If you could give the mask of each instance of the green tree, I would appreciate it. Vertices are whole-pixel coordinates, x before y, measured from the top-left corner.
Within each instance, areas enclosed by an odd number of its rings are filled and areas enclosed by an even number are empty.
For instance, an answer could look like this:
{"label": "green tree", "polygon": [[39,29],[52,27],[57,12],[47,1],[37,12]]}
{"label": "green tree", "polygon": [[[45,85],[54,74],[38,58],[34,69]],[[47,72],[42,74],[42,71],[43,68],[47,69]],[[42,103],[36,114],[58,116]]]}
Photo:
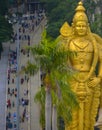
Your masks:
{"label": "green tree", "polygon": [[[43,108],[45,108],[45,126],[46,130],[51,130],[51,117],[53,118],[52,125],[53,130],[56,130],[57,128],[57,122],[56,123],[57,116],[61,117],[64,119],[65,123],[69,123],[70,120],[71,122],[71,110],[77,108],[75,107],[79,105],[78,104],[76,96],[71,90],[68,80],[71,76],[73,71],[68,67],[67,62],[69,56],[73,55],[70,51],[65,49],[63,45],[59,42],[59,38],[56,40],[52,40],[52,38],[50,38],[46,37],[46,31],[44,31],[42,39],[40,44],[28,48],[31,52],[34,57],[34,61],[36,62],[32,63],[28,62],[28,64],[24,70],[26,73],[30,73],[30,75],[35,74],[39,69],[40,68],[45,74],[43,81],[43,83],[44,89],[40,88],[42,89],[38,92],[37,97],[40,98],[39,100]],[[45,95],[42,94],[46,93],[45,94]],[[42,101],[43,98],[44,101]],[[53,111],[53,112],[51,111],[52,109]],[[45,102],[45,107],[44,105]],[[43,89],[43,93],[42,91]]]}
{"label": "green tree", "polygon": [[3,15],[2,17],[0,14],[0,58],[1,56],[1,52],[3,51],[2,42],[5,42],[11,39],[11,36],[13,32],[12,25],[7,22],[9,21],[5,19]]}
{"label": "green tree", "polygon": [[[72,23],[72,19],[75,11],[75,9],[79,0],[63,0],[65,1],[59,0],[41,0],[39,1],[45,2],[45,7],[44,7],[46,11],[47,21],[48,19],[47,28],[47,34],[53,37],[53,38],[57,38],[55,37],[59,36],[59,30],[63,23],[66,21],[70,24]],[[101,19],[99,18],[95,15],[95,19],[93,22],[93,14],[95,14],[95,9],[97,6],[101,8],[102,3],[101,0],[97,1],[97,3],[96,5],[96,1],[87,0],[83,1],[84,5],[87,10],[86,9],[87,17],[88,15],[90,25],[92,25],[91,27],[95,34],[98,30],[98,34],[102,34],[102,30],[98,25],[97,28],[99,29],[95,30],[94,27],[95,29],[94,25],[99,24],[101,23]],[[101,17],[101,13],[100,16],[98,17]],[[97,20],[97,24],[96,22]]]}
{"label": "green tree", "polygon": [[77,1],[74,1],[74,2],[70,0],[69,1],[65,1],[57,0],[58,1],[51,0],[49,1],[45,0],[46,2],[45,6],[47,19],[48,19],[48,24],[47,31],[48,35],[49,35],[55,38],[59,35],[59,29],[64,22],[68,20],[70,23],[71,21],[71,20],[73,12],[73,4],[71,3],[77,3]]}
{"label": "green tree", "polygon": [[0,0],[0,15],[4,16],[6,14],[8,10],[8,0]]}
{"label": "green tree", "polygon": [[1,57],[1,52],[3,51],[2,42],[5,42],[11,39],[11,36],[13,32],[12,25],[10,24],[9,23],[7,19],[5,19],[5,14],[7,14],[8,10],[8,0],[2,0],[4,1],[0,1],[0,59]]}
{"label": "green tree", "polygon": [[[59,34],[59,30],[62,25],[65,21],[69,21],[67,22],[71,23],[72,17],[74,13],[74,10],[78,2],[78,0],[72,0],[74,1],[70,0],[64,0],[66,1],[59,0],[53,1],[55,0],[48,0],[50,1],[44,0],[45,3],[46,16],[47,16],[48,23],[47,30],[47,34],[53,37],[54,38],[56,38]],[[39,0],[42,1],[43,1],[43,0]]]}

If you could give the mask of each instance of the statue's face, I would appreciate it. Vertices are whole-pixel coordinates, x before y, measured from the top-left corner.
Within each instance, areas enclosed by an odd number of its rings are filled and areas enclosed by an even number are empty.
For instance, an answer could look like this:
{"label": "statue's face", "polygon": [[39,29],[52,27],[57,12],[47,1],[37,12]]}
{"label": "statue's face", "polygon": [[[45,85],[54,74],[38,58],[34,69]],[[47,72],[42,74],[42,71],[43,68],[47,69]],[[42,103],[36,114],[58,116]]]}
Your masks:
{"label": "statue's face", "polygon": [[75,33],[80,36],[83,36],[87,34],[87,23],[84,21],[78,21],[77,23],[76,21],[75,28]]}

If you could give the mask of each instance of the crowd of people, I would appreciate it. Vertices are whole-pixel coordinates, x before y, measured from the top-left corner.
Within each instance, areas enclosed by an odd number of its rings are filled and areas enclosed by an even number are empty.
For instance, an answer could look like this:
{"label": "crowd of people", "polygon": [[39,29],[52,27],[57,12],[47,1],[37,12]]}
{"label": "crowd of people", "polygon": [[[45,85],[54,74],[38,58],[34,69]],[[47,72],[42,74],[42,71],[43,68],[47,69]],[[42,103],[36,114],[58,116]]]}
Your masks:
{"label": "crowd of people", "polygon": [[[29,93],[28,86],[29,79],[28,75],[24,73],[24,74],[19,75],[19,89],[20,93],[19,98],[19,104],[17,104],[17,97],[18,91],[17,84],[18,68],[17,70],[18,64],[19,64],[17,60],[17,56],[20,56],[21,61],[20,62],[20,70],[24,67],[23,61],[21,58],[22,57],[29,58],[29,52],[28,52],[24,49],[24,45],[26,45],[30,46],[31,44],[31,35],[29,34],[34,33],[34,32],[37,26],[39,26],[39,24],[43,18],[43,15],[38,14],[40,15],[33,16],[36,14],[29,16],[29,18],[27,17],[22,17],[23,20],[24,21],[19,24],[19,28],[18,29],[19,33],[17,33],[16,27],[16,23],[14,26],[14,32],[12,36],[12,44],[10,44],[10,47],[8,57],[8,62],[7,79],[7,99],[6,104],[7,108],[6,113],[6,130],[10,130],[9,129],[13,130],[17,130],[17,105],[19,105],[20,110],[19,108],[20,113],[19,117],[20,121],[20,126],[21,126],[20,130],[24,129],[25,130],[27,130],[27,128],[25,129],[23,127],[25,122],[27,124],[28,121],[30,117],[30,113],[28,111],[29,100],[28,97]],[[19,48],[19,54],[16,53],[18,53],[16,44],[17,42],[18,39],[20,41]],[[13,46],[15,47],[12,47]]]}

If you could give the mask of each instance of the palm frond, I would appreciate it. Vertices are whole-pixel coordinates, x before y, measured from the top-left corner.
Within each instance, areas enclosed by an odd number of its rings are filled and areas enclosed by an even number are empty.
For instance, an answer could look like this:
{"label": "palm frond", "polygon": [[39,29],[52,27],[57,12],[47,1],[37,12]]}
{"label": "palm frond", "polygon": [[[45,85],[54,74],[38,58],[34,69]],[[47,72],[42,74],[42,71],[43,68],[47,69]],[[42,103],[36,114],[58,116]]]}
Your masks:
{"label": "palm frond", "polygon": [[28,74],[33,75],[37,73],[39,69],[39,65],[38,67],[37,65],[30,62],[28,62],[26,66],[26,67],[23,68],[22,71]]}

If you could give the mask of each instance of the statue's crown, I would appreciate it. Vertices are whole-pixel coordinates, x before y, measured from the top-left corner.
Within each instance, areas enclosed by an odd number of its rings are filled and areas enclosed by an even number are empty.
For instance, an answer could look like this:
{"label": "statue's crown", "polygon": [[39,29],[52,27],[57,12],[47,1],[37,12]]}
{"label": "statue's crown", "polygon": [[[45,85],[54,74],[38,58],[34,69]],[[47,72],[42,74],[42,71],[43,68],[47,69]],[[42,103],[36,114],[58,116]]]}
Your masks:
{"label": "statue's crown", "polygon": [[78,4],[77,8],[75,10],[76,12],[73,19],[73,23],[74,23],[78,21],[83,21],[88,22],[88,19],[85,13],[85,9],[81,0]]}

